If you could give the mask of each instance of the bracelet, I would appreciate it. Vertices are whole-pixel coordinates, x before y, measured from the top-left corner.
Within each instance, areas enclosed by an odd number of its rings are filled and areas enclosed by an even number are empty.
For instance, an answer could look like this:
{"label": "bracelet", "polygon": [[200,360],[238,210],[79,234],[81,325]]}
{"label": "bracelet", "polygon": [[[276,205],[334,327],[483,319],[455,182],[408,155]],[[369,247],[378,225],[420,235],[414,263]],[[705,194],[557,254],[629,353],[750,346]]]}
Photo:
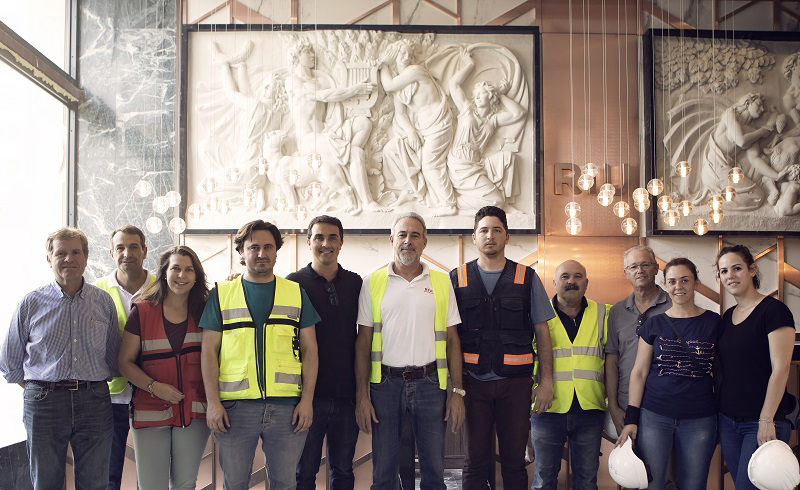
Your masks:
{"label": "bracelet", "polygon": [[629,405],[626,410],[624,421],[624,425],[639,425],[640,415],[640,408],[632,405]]}
{"label": "bracelet", "polygon": [[758,421],[760,424],[761,422],[774,424],[774,420],[769,418],[759,418]]}
{"label": "bracelet", "polygon": [[147,390],[150,394],[151,397],[154,397],[154,384],[156,383],[156,379],[152,379],[147,386]]}

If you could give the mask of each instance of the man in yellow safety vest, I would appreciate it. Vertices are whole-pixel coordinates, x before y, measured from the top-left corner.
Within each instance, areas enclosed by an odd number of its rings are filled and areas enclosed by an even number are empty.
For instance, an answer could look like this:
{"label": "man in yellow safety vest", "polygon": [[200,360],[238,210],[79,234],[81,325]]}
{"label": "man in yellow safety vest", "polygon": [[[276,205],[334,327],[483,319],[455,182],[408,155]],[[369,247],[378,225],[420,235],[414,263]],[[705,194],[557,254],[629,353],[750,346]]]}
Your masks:
{"label": "man in yellow safety vest", "polygon": [[[364,277],[360,296],[358,317],[359,331],[356,343],[356,419],[361,430],[372,435],[373,490],[395,490],[396,484],[402,419],[405,413],[410,414],[420,461],[421,488],[444,490],[444,439],[447,420],[451,420],[453,433],[458,431],[463,420],[465,392],[462,388],[462,356],[456,327],[460,321],[453,290],[447,273],[431,270],[420,259],[427,242],[424,219],[416,213],[405,213],[395,220],[390,238],[394,251],[394,261]],[[448,370],[452,381],[453,393],[448,402],[447,384]]]}
{"label": "man in yellow safety vest", "polygon": [[211,293],[199,325],[203,330],[201,365],[207,400],[207,424],[214,433],[219,448],[225,488],[229,490],[248,490],[254,456],[260,437],[265,455],[269,489],[284,490],[296,488],[295,472],[313,416],[313,401],[318,365],[315,325],[320,319],[304,290],[296,283],[276,276],[273,271],[278,251],[283,243],[280,232],[274,224],[257,219],[241,227],[233,240],[246,271],[231,281],[218,282]]}
{"label": "man in yellow safety vest", "polygon": [[[573,474],[573,489],[597,489],[597,475],[603,424],[605,415],[604,350],[606,344],[609,305],[586,299],[585,294],[588,284],[586,269],[578,261],[568,260],[556,267],[553,283],[556,293],[552,300],[555,317],[548,321],[553,347],[553,404],[546,413],[530,415],[535,469],[532,489],[556,489],[564,443],[569,439],[571,463]],[[538,376],[538,366],[534,367],[534,377]]]}
{"label": "man in yellow safety vest", "polygon": [[[97,280],[95,286],[108,292],[114,303],[117,313],[120,335],[123,331],[134,299],[146,290],[156,277],[142,267],[147,254],[144,232],[137,227],[129,224],[113,230],[110,236],[111,245],[110,254],[116,266],[110,274]],[[109,479],[108,490],[120,490],[129,429],[129,405],[132,394],[132,387],[124,377],[116,376],[109,383],[114,424],[109,467]]]}

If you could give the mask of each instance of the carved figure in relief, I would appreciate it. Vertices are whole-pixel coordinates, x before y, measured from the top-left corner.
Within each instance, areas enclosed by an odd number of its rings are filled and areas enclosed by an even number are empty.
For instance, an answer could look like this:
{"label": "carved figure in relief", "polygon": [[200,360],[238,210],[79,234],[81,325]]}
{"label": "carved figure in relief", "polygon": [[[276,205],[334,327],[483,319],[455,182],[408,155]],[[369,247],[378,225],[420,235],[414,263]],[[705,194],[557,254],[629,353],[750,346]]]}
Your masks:
{"label": "carved figure in relief", "polygon": [[[395,205],[400,205],[415,198],[431,207],[433,216],[443,216],[457,214],[456,196],[447,170],[447,156],[453,137],[453,124],[452,115],[446,95],[437,81],[423,66],[414,63],[412,44],[406,39],[391,44],[379,60],[381,84],[386,92],[393,95],[395,108],[394,125],[396,136],[384,146],[385,167],[390,171],[384,173],[390,188],[398,189],[402,191]],[[390,73],[390,64],[396,67],[396,74]]]}
{"label": "carved figure in relief", "polygon": [[772,167],[779,174],[775,184],[780,185],[780,195],[773,207],[778,216],[794,215],[800,213],[800,205],[797,201],[800,196],[800,136],[790,134],[798,131],[794,130],[787,136],[768,150]]}
{"label": "carved figure in relief", "polygon": [[750,125],[765,113],[763,96],[756,93],[750,93],[741,97],[737,103],[725,110],[709,138],[704,151],[701,178],[706,190],[718,193],[727,185],[727,176],[730,169],[737,163],[735,159],[745,159],[750,167],[744,180],[737,185],[737,195],[734,202],[738,211],[755,210],[763,204],[764,194],[757,182],[761,181],[769,191],[767,199],[770,205],[774,205],[780,195],[775,182],[778,178],[778,173],[767,163],[762,154],[760,141],[773,133],[775,129],[775,117],[770,117],[768,123],[757,129]]}
{"label": "carved figure in relief", "polygon": [[[375,211],[385,210],[371,197],[367,177],[366,158],[364,148],[372,128],[372,122],[365,116],[357,115],[347,119],[339,103],[355,97],[367,96],[375,90],[375,83],[362,82],[348,87],[337,87],[333,77],[316,69],[316,57],[312,45],[306,41],[300,40],[290,47],[288,53],[291,71],[285,82],[298,152],[297,158],[305,165],[311,155],[318,154],[323,165],[318,179],[328,191],[341,193],[348,202],[345,212],[359,213],[364,209]],[[294,196],[286,196],[292,201]],[[335,164],[339,169],[330,166]]]}
{"label": "carved figure in relief", "polygon": [[783,104],[786,111],[794,122],[796,127],[800,127],[800,51],[789,56],[784,60],[783,67],[783,76],[791,83],[783,98]]}
{"label": "carved figure in relief", "polygon": [[[458,110],[457,123],[454,140],[449,153],[447,163],[450,179],[456,192],[458,206],[462,209],[479,209],[487,205],[501,206],[506,201],[505,188],[512,189],[514,155],[510,152],[502,151],[484,157],[484,150],[498,127],[509,125],[521,120],[526,114],[525,108],[506,96],[509,86],[509,81],[503,78],[498,87],[491,83],[483,81],[475,83],[472,94],[472,99],[468,99],[462,86],[467,77],[476,67],[469,51],[465,51],[463,58],[463,66],[449,81],[450,94]],[[506,208],[517,211],[507,203]]]}

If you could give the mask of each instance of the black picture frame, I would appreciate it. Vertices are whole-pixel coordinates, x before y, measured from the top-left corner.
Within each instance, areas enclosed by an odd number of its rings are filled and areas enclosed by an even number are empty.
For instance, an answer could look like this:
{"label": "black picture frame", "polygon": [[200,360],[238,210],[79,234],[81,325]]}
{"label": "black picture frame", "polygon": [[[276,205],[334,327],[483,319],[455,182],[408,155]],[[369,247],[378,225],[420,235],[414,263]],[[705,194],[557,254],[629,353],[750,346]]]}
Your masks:
{"label": "black picture frame", "polygon": [[[761,46],[765,43],[773,43],[793,52],[800,51],[800,33],[759,31],[690,30],[672,29],[649,29],[642,37],[643,63],[643,92],[644,114],[643,125],[645,184],[654,178],[663,178],[664,174],[663,154],[663,144],[658,144],[658,120],[664,118],[664,114],[656,110],[656,99],[658,95],[654,78],[656,57],[654,51],[656,42],[662,39],[676,38],[709,40],[718,47],[725,43],[747,41]],[[774,226],[766,228],[742,225],[719,227],[706,218],[709,223],[709,235],[731,235],[800,236],[800,227],[793,229]],[[661,214],[655,205],[657,199],[652,197],[652,204],[646,213],[647,236],[668,236],[695,235],[691,222],[682,217],[682,228],[671,228],[661,220]],[[752,86],[740,80],[738,85],[726,94],[728,100],[737,98],[749,92]],[[787,84],[780,72],[786,53],[780,53],[771,69],[772,77],[780,76],[779,80]],[[701,172],[702,154],[699,154],[697,159],[690,161],[693,172]],[[773,218],[791,224],[800,223],[797,215]],[[726,212],[724,220],[734,221],[738,215]],[[705,212],[708,208],[705,202],[695,203],[695,209],[700,205]],[[770,93],[771,97],[782,98],[782,91],[778,94]],[[780,91],[780,85],[765,88]]]}
{"label": "black picture frame", "polygon": [[[531,35],[533,42],[533,53],[531,81],[531,115],[534,132],[532,158],[533,182],[522,182],[522,185],[531,185],[534,211],[530,213],[536,225],[528,228],[509,228],[510,234],[531,235],[542,233],[542,188],[543,174],[541,109],[541,33],[537,26],[454,26],[432,25],[421,26],[401,25],[377,25],[361,26],[357,25],[271,24],[194,24],[183,26],[181,31],[180,66],[178,167],[176,173],[179,191],[182,196],[188,196],[189,184],[188,174],[189,116],[189,49],[193,33],[206,32],[228,33],[266,31],[283,32],[301,32],[319,30],[351,30],[355,31],[370,30],[391,31],[403,34],[432,34]],[[215,235],[236,233],[236,228],[187,228],[184,233],[195,235]],[[345,228],[349,234],[389,234],[392,213],[388,213],[385,228]],[[470,234],[474,231],[470,228],[429,227],[428,233],[438,235]],[[187,200],[183,199],[179,206],[179,215],[187,221]],[[280,228],[284,234],[302,234],[307,230],[295,228]]]}

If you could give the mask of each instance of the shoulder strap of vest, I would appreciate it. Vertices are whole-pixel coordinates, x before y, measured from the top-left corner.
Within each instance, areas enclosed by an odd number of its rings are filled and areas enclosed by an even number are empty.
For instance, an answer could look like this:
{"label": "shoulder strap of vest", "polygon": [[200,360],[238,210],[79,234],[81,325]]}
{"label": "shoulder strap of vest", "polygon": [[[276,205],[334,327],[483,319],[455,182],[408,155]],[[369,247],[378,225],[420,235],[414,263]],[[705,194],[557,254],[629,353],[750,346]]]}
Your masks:
{"label": "shoulder strap of vest", "polygon": [[456,268],[457,279],[457,283],[456,287],[461,288],[468,286],[467,267],[467,263],[461,265]]}
{"label": "shoulder strap of vest", "polygon": [[373,271],[370,276],[370,296],[372,303],[373,330],[380,331],[382,325],[381,306],[382,300],[386,290],[388,282],[388,266]]}

